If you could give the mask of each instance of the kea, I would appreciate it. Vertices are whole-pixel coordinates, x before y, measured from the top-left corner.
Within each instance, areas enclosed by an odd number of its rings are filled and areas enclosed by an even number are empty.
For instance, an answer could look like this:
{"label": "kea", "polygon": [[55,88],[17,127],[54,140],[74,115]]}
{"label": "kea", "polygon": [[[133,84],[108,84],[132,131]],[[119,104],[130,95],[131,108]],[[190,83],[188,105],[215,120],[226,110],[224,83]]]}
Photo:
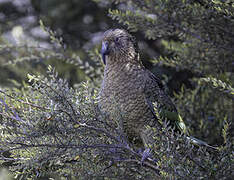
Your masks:
{"label": "kea", "polygon": [[150,143],[149,132],[146,126],[157,127],[161,125],[158,120],[161,119],[165,119],[169,121],[169,125],[173,127],[175,131],[179,131],[187,135],[188,139],[193,143],[198,145],[202,145],[213,148],[205,142],[190,136],[188,134],[185,124],[172,101],[166,93],[160,79],[143,66],[139,55],[137,43],[134,37],[124,30],[120,29],[112,29],[106,31],[103,36],[101,52],[102,58],[105,65],[103,82],[102,82],[100,90],[98,103],[101,111],[108,115],[110,121],[116,122],[117,121],[121,121],[123,131],[131,143],[147,148]]}

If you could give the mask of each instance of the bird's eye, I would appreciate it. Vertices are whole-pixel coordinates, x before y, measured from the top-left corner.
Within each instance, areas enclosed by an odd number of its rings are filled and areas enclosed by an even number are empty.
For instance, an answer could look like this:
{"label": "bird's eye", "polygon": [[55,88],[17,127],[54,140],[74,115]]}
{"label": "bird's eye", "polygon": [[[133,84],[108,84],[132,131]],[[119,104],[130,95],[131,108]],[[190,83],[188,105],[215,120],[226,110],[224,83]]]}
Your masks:
{"label": "bird's eye", "polygon": [[119,42],[119,37],[116,37],[115,40],[115,42]]}

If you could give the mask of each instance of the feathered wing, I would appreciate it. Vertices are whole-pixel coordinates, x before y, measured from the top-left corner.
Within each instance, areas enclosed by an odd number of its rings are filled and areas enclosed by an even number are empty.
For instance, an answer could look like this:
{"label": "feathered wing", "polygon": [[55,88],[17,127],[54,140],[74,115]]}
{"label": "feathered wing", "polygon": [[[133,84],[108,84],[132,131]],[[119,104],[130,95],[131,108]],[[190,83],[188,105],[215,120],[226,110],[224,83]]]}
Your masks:
{"label": "feathered wing", "polygon": [[[211,146],[205,142],[196,138],[189,136],[186,126],[183,120],[179,114],[175,106],[169,97],[166,93],[163,86],[162,82],[153,74],[150,71],[146,70],[146,76],[144,76],[148,79],[145,81],[145,92],[144,90],[145,95],[145,99],[147,104],[151,111],[154,115],[156,118],[156,114],[155,109],[156,107],[160,117],[160,118],[164,120],[165,119],[169,121],[169,125],[173,127],[177,131],[181,132],[187,135],[187,139],[192,143],[196,145],[203,146],[205,146],[214,149],[218,150],[217,149],[216,147]],[[157,107],[154,106],[157,105]]]}
{"label": "feathered wing", "polygon": [[[146,101],[152,113],[155,114],[155,108],[157,108],[157,110],[161,119],[166,119],[169,121],[169,125],[175,128],[176,131],[179,131],[188,134],[185,124],[182,119],[177,110],[175,106],[169,97],[166,93],[163,85],[161,81],[153,74],[150,71],[146,70],[146,76],[145,76],[147,79],[145,83],[145,90],[144,90]],[[154,106],[157,105],[157,107]]]}

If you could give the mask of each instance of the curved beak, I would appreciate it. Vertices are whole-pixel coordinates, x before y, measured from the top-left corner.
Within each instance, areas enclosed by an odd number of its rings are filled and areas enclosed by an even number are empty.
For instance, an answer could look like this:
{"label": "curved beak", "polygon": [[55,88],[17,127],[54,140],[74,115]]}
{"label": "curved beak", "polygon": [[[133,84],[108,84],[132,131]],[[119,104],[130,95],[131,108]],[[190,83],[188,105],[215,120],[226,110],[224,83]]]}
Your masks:
{"label": "curved beak", "polygon": [[104,41],[102,43],[101,53],[103,62],[106,66],[106,55],[110,54],[109,53],[109,51],[108,42]]}

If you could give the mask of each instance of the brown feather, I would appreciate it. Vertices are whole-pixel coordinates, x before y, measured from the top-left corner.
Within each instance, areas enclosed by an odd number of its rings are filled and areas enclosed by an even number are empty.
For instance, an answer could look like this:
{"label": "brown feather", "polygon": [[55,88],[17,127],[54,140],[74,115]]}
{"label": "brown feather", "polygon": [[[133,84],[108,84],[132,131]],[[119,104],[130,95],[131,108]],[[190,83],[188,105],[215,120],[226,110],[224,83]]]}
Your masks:
{"label": "brown feather", "polygon": [[[168,96],[163,92],[165,91],[161,89],[163,86],[159,79],[143,66],[139,58],[139,54],[137,49],[135,39],[130,34],[123,30],[118,29],[114,30],[109,30],[104,33],[103,41],[107,42],[110,46],[110,53],[107,57],[106,68],[105,66],[104,77],[99,95],[99,104],[102,111],[108,114],[111,120],[116,119],[116,114],[120,113],[123,123],[123,129],[130,141],[134,138],[138,140],[144,139],[146,128],[145,130],[145,125],[155,126],[157,121],[148,104],[146,98],[155,103],[155,101],[171,110],[176,111],[175,107]],[[118,42],[115,42],[116,38],[118,38]]]}

